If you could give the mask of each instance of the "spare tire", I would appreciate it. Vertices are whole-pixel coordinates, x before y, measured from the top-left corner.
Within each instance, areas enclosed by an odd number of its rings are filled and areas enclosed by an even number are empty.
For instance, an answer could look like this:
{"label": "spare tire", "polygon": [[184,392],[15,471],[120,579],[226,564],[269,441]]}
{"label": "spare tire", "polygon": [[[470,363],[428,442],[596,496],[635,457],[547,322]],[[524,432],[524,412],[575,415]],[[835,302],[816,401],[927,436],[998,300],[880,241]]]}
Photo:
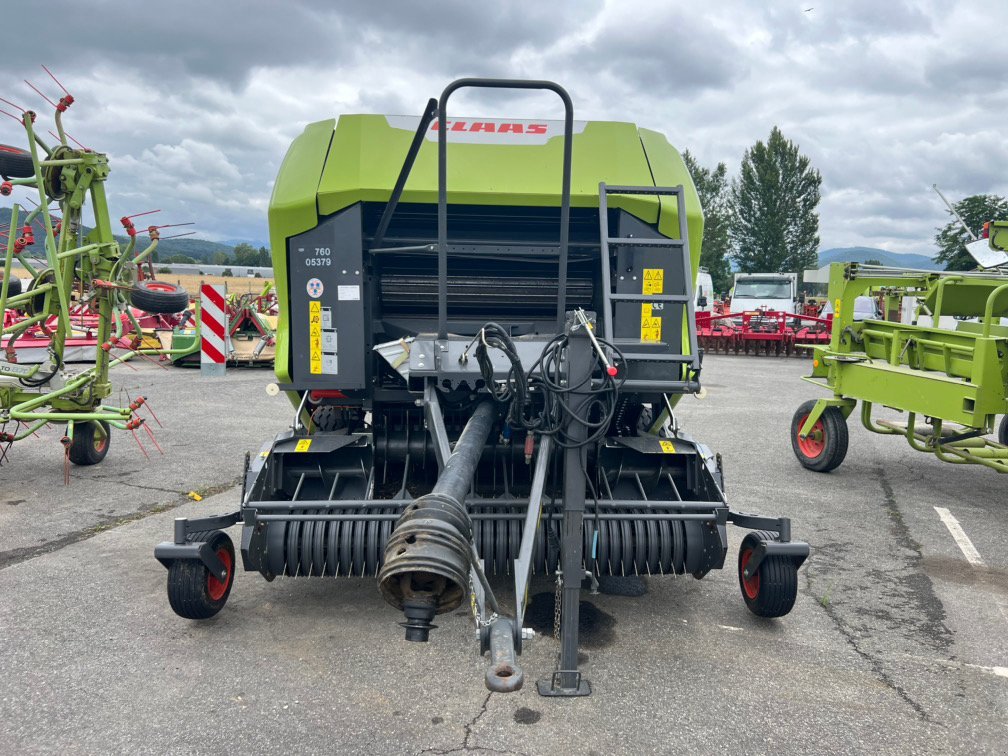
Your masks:
{"label": "spare tire", "polygon": [[[8,297],[12,297],[20,294],[22,290],[22,286],[20,278],[12,276],[8,283]],[[6,272],[0,269],[0,285],[2,285],[3,276]]]}
{"label": "spare tire", "polygon": [[187,309],[189,305],[189,294],[179,286],[170,283],[154,280],[136,282],[130,290],[129,296],[131,304],[139,309],[152,314],[170,314],[180,312]]}
{"label": "spare tire", "polygon": [[29,178],[35,175],[34,165],[30,153],[22,149],[6,145],[0,144],[0,173],[5,179],[14,178]]}

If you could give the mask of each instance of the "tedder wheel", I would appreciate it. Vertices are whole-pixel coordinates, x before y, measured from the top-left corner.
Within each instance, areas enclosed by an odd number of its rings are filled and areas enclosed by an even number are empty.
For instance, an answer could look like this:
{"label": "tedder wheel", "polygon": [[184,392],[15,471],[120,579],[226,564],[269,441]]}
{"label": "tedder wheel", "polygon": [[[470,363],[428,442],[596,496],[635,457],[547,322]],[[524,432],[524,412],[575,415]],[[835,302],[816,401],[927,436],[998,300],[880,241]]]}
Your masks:
{"label": "tedder wheel", "polygon": [[776,535],[766,531],[753,531],[746,535],[740,547],[738,564],[739,582],[744,601],[748,609],[758,616],[771,618],[784,616],[792,610],[797,594],[797,567],[792,559],[780,555],[766,556],[753,575],[746,577],[744,572],[760,541],[771,541],[776,539]]}
{"label": "tedder wheel", "polygon": [[189,297],[186,291],[177,285],[161,281],[149,280],[136,282],[129,291],[131,304],[139,309],[152,314],[172,314],[188,309],[189,303]]}
{"label": "tedder wheel", "polygon": [[1002,420],[999,427],[998,436],[999,443],[1008,446],[1008,415],[1005,415]]}
{"label": "tedder wheel", "polygon": [[170,606],[177,615],[189,619],[207,619],[217,614],[223,607],[227,600],[234,581],[235,561],[235,553],[232,541],[228,535],[218,530],[206,534],[200,539],[208,542],[228,571],[225,581],[218,580],[201,561],[193,559],[180,559],[173,561],[168,571],[167,592]]}
{"label": "tedder wheel", "polygon": [[[90,421],[74,424],[73,438],[68,450],[69,460],[74,464],[80,466],[91,466],[99,463],[107,456],[111,436],[109,424],[104,421]],[[102,432],[97,432],[100,425]]]}
{"label": "tedder wheel", "polygon": [[35,175],[33,162],[30,153],[22,149],[6,145],[0,144],[0,175],[6,179],[13,178],[29,178]]}
{"label": "tedder wheel", "polygon": [[831,405],[825,409],[809,435],[803,439],[799,437],[799,432],[815,405],[815,400],[809,400],[801,405],[794,414],[791,424],[791,441],[793,450],[800,463],[808,469],[818,472],[828,472],[839,466],[844,459],[848,448],[848,430],[845,417],[839,408]]}

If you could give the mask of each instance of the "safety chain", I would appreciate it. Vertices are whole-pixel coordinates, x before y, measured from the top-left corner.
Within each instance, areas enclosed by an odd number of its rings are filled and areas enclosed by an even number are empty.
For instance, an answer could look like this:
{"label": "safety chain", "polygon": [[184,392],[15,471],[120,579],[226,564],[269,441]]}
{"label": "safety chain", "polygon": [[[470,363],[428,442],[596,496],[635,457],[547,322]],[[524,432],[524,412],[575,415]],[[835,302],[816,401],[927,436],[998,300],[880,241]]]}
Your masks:
{"label": "safety chain", "polygon": [[554,638],[558,641],[560,640],[561,626],[562,598],[562,572],[558,569],[557,574],[555,597],[554,623],[553,632]]}
{"label": "safety chain", "polygon": [[470,590],[470,604],[474,622],[477,628],[489,627],[500,617],[496,612],[492,612],[486,620],[481,619],[477,608],[476,595],[474,586],[471,577],[469,582]]}

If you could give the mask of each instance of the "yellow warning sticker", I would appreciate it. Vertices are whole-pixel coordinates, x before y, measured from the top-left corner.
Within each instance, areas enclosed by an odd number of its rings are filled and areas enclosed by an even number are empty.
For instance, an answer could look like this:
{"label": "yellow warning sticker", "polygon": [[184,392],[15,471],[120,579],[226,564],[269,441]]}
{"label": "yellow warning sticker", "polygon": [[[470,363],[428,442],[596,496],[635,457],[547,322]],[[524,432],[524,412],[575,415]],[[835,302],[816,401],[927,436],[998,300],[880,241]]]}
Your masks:
{"label": "yellow warning sticker", "polygon": [[840,315],[841,311],[842,300],[840,298],[836,298],[834,306],[834,318],[838,317]]}
{"label": "yellow warning sticker", "polygon": [[309,451],[312,441],[311,439],[302,439],[297,442],[295,449],[296,452],[304,452]]}
{"label": "yellow warning sticker", "polygon": [[651,303],[643,303],[641,306],[641,334],[640,338],[642,342],[652,343],[661,342],[661,337],[662,319],[653,315]]}
{"label": "yellow warning sticker", "polygon": [[261,452],[260,453],[259,457],[263,458],[267,458],[269,454],[269,450],[265,450]]}
{"label": "yellow warning sticker", "polygon": [[663,453],[670,454],[677,453],[673,442],[669,440],[661,439],[659,443]]}
{"label": "yellow warning sticker", "polygon": [[322,331],[321,302],[317,300],[313,300],[309,302],[309,347],[310,369],[311,374],[322,374]]}
{"label": "yellow warning sticker", "polygon": [[643,271],[643,285],[642,294],[663,294],[663,288],[664,269],[657,269],[645,268]]}

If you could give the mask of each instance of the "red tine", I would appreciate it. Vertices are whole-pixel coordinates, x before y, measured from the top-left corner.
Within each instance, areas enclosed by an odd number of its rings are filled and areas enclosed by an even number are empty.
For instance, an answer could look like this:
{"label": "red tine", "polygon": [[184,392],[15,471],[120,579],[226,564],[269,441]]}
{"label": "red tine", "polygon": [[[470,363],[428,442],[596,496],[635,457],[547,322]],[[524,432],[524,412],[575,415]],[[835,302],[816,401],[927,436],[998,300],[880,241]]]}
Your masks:
{"label": "red tine", "polygon": [[55,108],[58,106],[42,92],[37,88],[33,84],[27,80],[23,80],[27,85],[41,97],[50,105]]}
{"label": "red tine", "polygon": [[155,226],[151,227],[153,228],[160,229],[164,228],[186,226],[195,224],[195,222],[186,222],[184,223],[167,224]]}
{"label": "red tine", "polygon": [[45,71],[62,90],[65,94],[69,96],[70,94],[66,88],[62,84],[52,73],[44,64],[42,67]]}
{"label": "red tine", "polygon": [[27,111],[25,109],[6,99],[0,96],[0,101],[1,101],[22,112],[23,113]]}
{"label": "red tine", "polygon": [[146,458],[150,459],[148,452],[146,450],[140,441],[140,440],[135,431],[135,429],[131,429],[131,433],[132,433],[135,440]]}
{"label": "red tine", "polygon": [[160,212],[160,209],[151,210],[131,215],[125,216],[123,217],[130,218],[134,218],[142,216]]}
{"label": "red tine", "polygon": [[145,422],[142,426],[146,431],[155,447],[159,453],[164,454],[163,450],[161,448],[158,444],[153,433]]}

